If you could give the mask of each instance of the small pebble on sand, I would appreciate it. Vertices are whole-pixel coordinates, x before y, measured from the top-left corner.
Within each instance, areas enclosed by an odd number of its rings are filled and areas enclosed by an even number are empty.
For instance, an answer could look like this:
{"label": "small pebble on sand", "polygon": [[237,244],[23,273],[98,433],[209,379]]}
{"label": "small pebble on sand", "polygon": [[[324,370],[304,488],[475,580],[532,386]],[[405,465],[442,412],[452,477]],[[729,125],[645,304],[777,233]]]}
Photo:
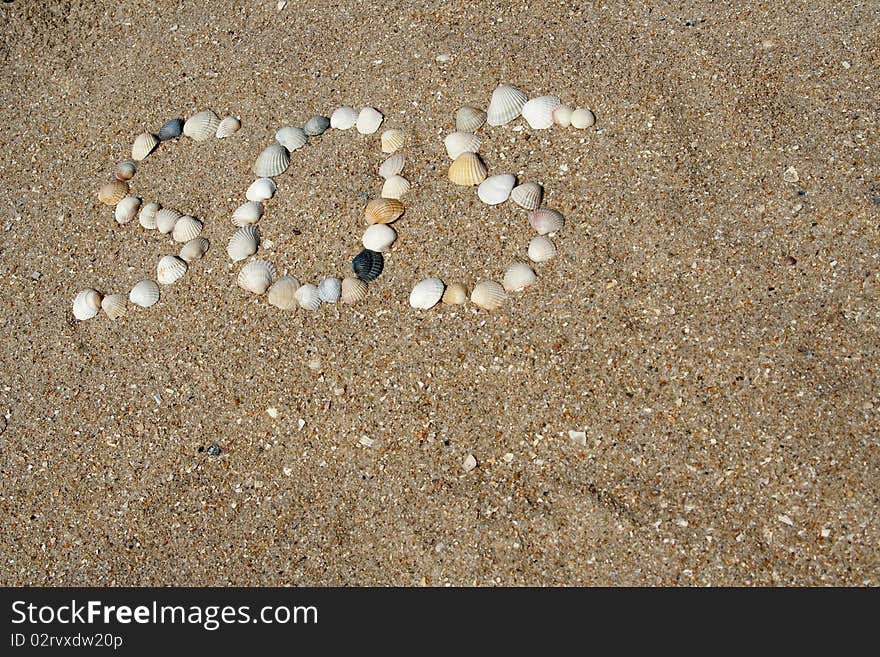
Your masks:
{"label": "small pebble on sand", "polygon": [[219,456],[222,450],[220,446],[216,444],[212,444],[206,450],[208,455],[213,456]]}
{"label": "small pebble on sand", "polygon": [[475,458],[471,453],[464,460],[463,465],[462,463],[462,468],[465,472],[469,472],[473,470],[477,466],[477,462]]}
{"label": "small pebble on sand", "polygon": [[791,166],[787,169],[786,169],[783,175],[783,181],[790,183],[794,183],[799,181],[799,176],[797,171],[794,166]]}
{"label": "small pebble on sand", "polygon": [[279,412],[277,408],[273,407],[269,407],[268,409],[267,407],[267,414],[273,419],[277,419],[279,415]]}
{"label": "small pebble on sand", "polygon": [[582,431],[569,430],[568,433],[570,439],[575,442],[582,446],[586,446],[586,433]]}

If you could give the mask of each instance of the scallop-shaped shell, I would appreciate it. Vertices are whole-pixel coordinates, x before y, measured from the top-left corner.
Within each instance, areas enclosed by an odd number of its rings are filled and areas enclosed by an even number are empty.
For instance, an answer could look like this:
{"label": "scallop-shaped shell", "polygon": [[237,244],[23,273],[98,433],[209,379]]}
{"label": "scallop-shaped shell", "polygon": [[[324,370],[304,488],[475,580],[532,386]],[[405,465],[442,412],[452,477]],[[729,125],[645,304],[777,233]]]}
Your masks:
{"label": "scallop-shaped shell", "polygon": [[493,93],[487,112],[487,121],[490,126],[498,126],[506,124],[519,116],[523,107],[528,100],[528,96],[520,90],[508,85],[499,85]]}
{"label": "scallop-shaped shell", "polygon": [[261,152],[254,164],[253,171],[258,177],[274,177],[282,174],[287,170],[290,160],[290,155],[286,148],[278,144],[272,144]]}
{"label": "scallop-shaped shell", "polygon": [[544,208],[529,212],[529,219],[530,223],[536,232],[540,235],[545,235],[556,232],[562,228],[565,222],[562,214],[555,210]]}
{"label": "scallop-shaped shell", "polygon": [[400,149],[405,144],[405,133],[399,129],[388,129],[383,132],[381,136],[381,149],[383,153],[391,154]]}
{"label": "scallop-shaped shell", "polygon": [[384,266],[384,258],[380,252],[373,251],[369,249],[363,249],[352,261],[352,270],[359,279],[368,282],[376,279],[382,273]]}
{"label": "scallop-shaped shell", "polygon": [[182,214],[174,209],[165,207],[157,211],[155,219],[156,223],[156,228],[163,234],[168,234],[172,232],[175,224]]}
{"label": "scallop-shaped shell", "polygon": [[448,177],[454,184],[462,186],[470,186],[477,185],[485,179],[487,171],[486,167],[480,158],[476,153],[466,152],[458,156],[449,168]]}
{"label": "scallop-shaped shell", "polygon": [[382,198],[370,200],[365,209],[365,219],[367,224],[387,224],[395,221],[404,213],[404,207],[400,200],[396,199]]}
{"label": "scallop-shaped shell", "polygon": [[127,308],[127,299],[125,294],[113,294],[104,297],[101,303],[101,307],[107,316],[112,320],[114,320],[124,315]]}
{"label": "scallop-shaped shell", "polygon": [[510,174],[497,174],[487,178],[478,186],[478,196],[481,201],[489,205],[497,205],[504,202],[509,198],[511,191],[516,183],[516,179],[514,175]]}
{"label": "scallop-shaped shell", "polygon": [[112,180],[100,188],[98,192],[98,198],[101,203],[113,206],[127,196],[129,192],[129,186],[126,182],[118,180]]}
{"label": "scallop-shaped shell", "polygon": [[160,299],[160,290],[156,282],[144,279],[140,281],[133,286],[129,294],[129,301],[133,304],[145,308],[154,305]]}
{"label": "scallop-shaped shell", "polygon": [[458,110],[455,117],[456,125],[456,130],[461,132],[472,133],[481,127],[486,121],[487,113],[481,110],[468,106],[464,106]]}
{"label": "scallop-shaped shell", "polygon": [[342,281],[341,290],[341,299],[342,303],[351,305],[359,302],[366,297],[368,287],[366,282],[358,278],[347,277]]}
{"label": "scallop-shaped shell", "polygon": [[358,112],[353,107],[347,106],[340,106],[331,114],[330,121],[331,128],[342,130],[348,130],[356,124],[358,117]]}
{"label": "scallop-shaped shell", "polygon": [[205,141],[215,136],[221,121],[219,117],[211,110],[205,110],[197,113],[187,119],[183,127],[183,134],[198,142]]}
{"label": "scallop-shaped shell", "polygon": [[365,135],[373,134],[377,131],[384,119],[383,115],[377,110],[371,107],[363,107],[358,115],[356,123],[356,128],[359,133]]}
{"label": "scallop-shaped shell", "polygon": [[116,222],[120,224],[125,224],[130,222],[136,215],[141,205],[141,199],[134,196],[127,196],[120,201],[116,206],[114,212]]}
{"label": "scallop-shaped shell", "polygon": [[383,252],[388,251],[397,238],[397,233],[391,226],[384,224],[373,224],[366,229],[362,238],[362,243],[365,248],[372,251]]}
{"label": "scallop-shaped shell", "polygon": [[229,240],[227,247],[227,252],[231,260],[235,262],[243,260],[257,252],[260,241],[260,234],[256,227],[251,225],[246,225],[237,229]]}
{"label": "scallop-shaped shell", "polygon": [[246,197],[248,201],[261,202],[271,199],[274,195],[277,189],[276,183],[270,178],[259,178],[250,184],[246,192]]}
{"label": "scallop-shaped shell", "polygon": [[533,129],[546,129],[552,127],[554,122],[553,113],[561,104],[559,97],[550,95],[545,95],[530,100],[522,107],[521,112],[522,116]]}
{"label": "scallop-shaped shell", "polygon": [[93,318],[98,313],[101,308],[102,295],[94,289],[88,288],[79,292],[75,297],[73,303],[73,314],[76,319],[82,321]]}
{"label": "scallop-shaped shell", "polygon": [[189,242],[200,235],[204,224],[199,220],[190,216],[181,216],[175,224],[172,231],[172,237],[176,242],[183,243]]}
{"label": "scallop-shaped shell", "polygon": [[553,111],[553,121],[558,125],[565,128],[571,126],[571,119],[573,112],[573,110],[569,105],[562,104]]}
{"label": "scallop-shaped shell", "polygon": [[444,145],[449,157],[454,160],[464,153],[469,152],[474,153],[478,152],[481,144],[481,139],[475,135],[467,132],[456,131],[447,135],[444,139]]}
{"label": "scallop-shaped shell", "polygon": [[163,141],[173,139],[178,137],[183,133],[184,121],[180,118],[175,118],[166,122],[160,129],[157,136]]}
{"label": "scallop-shaped shell", "polygon": [[401,173],[405,165],[406,159],[402,153],[397,153],[386,159],[379,167],[378,172],[381,177],[387,179]]}
{"label": "scallop-shaped shell", "polygon": [[535,210],[540,207],[543,197],[543,189],[540,184],[533,182],[526,182],[515,187],[511,192],[511,199],[518,205],[528,210]]}
{"label": "scallop-shaped shell", "polygon": [[269,288],[267,294],[268,303],[282,310],[292,310],[297,304],[296,293],[300,286],[299,280],[291,276],[282,276],[275,281]]}
{"label": "scallop-shaped shell", "polygon": [[571,116],[571,124],[574,128],[581,129],[587,128],[593,126],[595,123],[595,115],[588,109],[576,109]]}
{"label": "scallop-shaped shell", "polygon": [[132,159],[136,161],[140,161],[144,159],[157,147],[160,142],[157,136],[146,132],[137,136],[132,146]]}
{"label": "scallop-shaped shell", "polygon": [[197,237],[187,242],[182,246],[179,254],[180,258],[189,263],[201,259],[207,252],[210,246],[210,241],[203,237]]}
{"label": "scallop-shaped shell", "polygon": [[276,132],[275,137],[276,141],[288,151],[292,152],[302,147],[307,143],[308,137],[302,128],[287,126],[280,129]]}
{"label": "scallop-shaped shell", "polygon": [[322,302],[329,303],[336,303],[339,301],[341,294],[341,286],[342,282],[339,278],[329,277],[321,280],[318,286],[319,297]]}
{"label": "scallop-shaped shell", "polygon": [[155,230],[157,226],[156,219],[157,213],[161,208],[160,204],[153,202],[149,202],[141,206],[139,217],[139,224],[144,228],[150,230]]}
{"label": "scallop-shaped shell", "polygon": [[114,175],[117,180],[124,181],[128,181],[134,177],[137,168],[135,160],[127,159],[129,160],[124,160],[117,164],[114,171]]}
{"label": "scallop-shaped shell", "polygon": [[161,258],[157,266],[157,282],[163,285],[169,285],[174,283],[182,277],[187,272],[187,262],[176,256],[168,255]]}
{"label": "scallop-shaped shell", "polygon": [[297,289],[295,295],[296,300],[300,307],[306,310],[315,311],[320,305],[321,301],[318,287],[312,284],[305,284]]}
{"label": "scallop-shaped shell", "polygon": [[530,260],[539,263],[546,262],[552,259],[556,254],[556,247],[550,238],[540,235],[533,238],[529,243],[527,253]]}
{"label": "scallop-shaped shell", "polygon": [[494,281],[482,281],[475,286],[471,294],[471,301],[479,307],[488,310],[494,310],[500,307],[505,300],[507,295],[502,285]]}
{"label": "scallop-shaped shell", "polygon": [[310,137],[319,136],[323,134],[328,128],[330,126],[330,122],[329,118],[321,115],[314,116],[303,126],[303,130],[306,135]]}
{"label": "scallop-shaped shell", "polygon": [[441,301],[444,291],[444,285],[441,279],[437,278],[428,278],[421,281],[414,286],[409,297],[409,303],[413,308],[426,310],[431,308]]}
{"label": "scallop-shaped shell", "polygon": [[395,175],[387,179],[384,183],[381,192],[381,197],[388,199],[399,199],[408,192],[411,187],[410,183],[406,179],[399,175]]}
{"label": "scallop-shaped shell", "polygon": [[260,295],[266,292],[273,282],[275,278],[275,270],[274,266],[271,262],[264,260],[253,260],[245,265],[240,272],[237,281],[239,286],[245,290],[254,294]]}
{"label": "scallop-shaped shell", "polygon": [[468,298],[468,291],[466,286],[461,283],[453,283],[448,286],[442,297],[442,302],[447,305],[459,305],[464,303]]}
{"label": "scallop-shaped shell", "polygon": [[264,213],[264,209],[261,203],[253,201],[248,201],[240,206],[233,212],[232,219],[232,223],[237,226],[242,226],[254,224],[260,220]]}
{"label": "scallop-shaped shell", "polygon": [[237,132],[241,127],[241,121],[237,117],[231,116],[226,116],[219,124],[214,135],[219,139],[227,138]]}
{"label": "scallop-shaped shell", "polygon": [[503,286],[506,291],[518,291],[533,284],[537,281],[537,277],[533,269],[527,263],[515,263],[509,267],[505,273],[503,281]]}

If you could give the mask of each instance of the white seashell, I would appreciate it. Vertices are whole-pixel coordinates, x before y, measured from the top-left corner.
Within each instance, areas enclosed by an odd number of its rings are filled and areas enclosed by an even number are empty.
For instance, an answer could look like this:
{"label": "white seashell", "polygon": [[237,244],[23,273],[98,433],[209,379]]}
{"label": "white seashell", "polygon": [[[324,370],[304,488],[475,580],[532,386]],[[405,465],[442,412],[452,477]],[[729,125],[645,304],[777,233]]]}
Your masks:
{"label": "white seashell", "polygon": [[437,278],[428,278],[421,281],[414,286],[409,297],[409,303],[413,308],[427,310],[439,303],[443,295],[445,287],[441,279]]}
{"label": "white seashell", "polygon": [[205,141],[215,136],[220,123],[220,119],[212,110],[205,110],[195,114],[187,119],[183,127],[183,134],[198,142]]}
{"label": "white seashell", "polygon": [[555,210],[545,208],[529,212],[529,221],[532,226],[539,235],[544,235],[556,232],[562,228],[565,222],[562,214]]}
{"label": "white seashell", "polygon": [[535,210],[539,208],[543,198],[543,189],[540,184],[533,182],[528,182],[519,185],[513,189],[510,196],[513,201],[519,206],[529,210]]}
{"label": "white seashell", "polygon": [[343,130],[349,129],[356,124],[358,117],[358,112],[354,108],[347,106],[340,106],[332,114],[330,118],[330,124],[332,128]]}
{"label": "white seashell", "polygon": [[98,313],[101,308],[102,295],[94,289],[88,288],[79,292],[75,297],[73,303],[73,314],[76,319],[82,321],[93,318]]}
{"label": "white seashell", "polygon": [[160,290],[156,282],[149,280],[141,280],[133,286],[129,294],[129,301],[133,304],[145,308],[153,305],[160,299]]}
{"label": "white seashell", "polygon": [[516,183],[516,179],[514,175],[510,174],[499,174],[488,177],[478,186],[478,196],[480,200],[489,205],[497,205],[504,202],[509,198],[511,191]]}
{"label": "white seashell", "polygon": [[337,303],[341,296],[341,287],[342,281],[338,278],[328,277],[321,280],[318,286],[319,297],[322,302],[329,303]]}
{"label": "white seashell", "polygon": [[275,270],[274,266],[271,262],[264,260],[253,260],[245,265],[241,270],[237,279],[238,285],[245,290],[254,294],[261,295],[271,286],[275,278]]}
{"label": "white seashell", "polygon": [[169,255],[161,258],[157,266],[157,282],[163,285],[169,285],[174,283],[182,277],[187,272],[187,262],[177,256]]}
{"label": "white seashell", "polygon": [[282,276],[271,285],[268,290],[267,297],[270,304],[282,310],[291,310],[297,305],[296,292],[299,289],[300,285],[297,279],[291,276]]}
{"label": "white seashell", "polygon": [[384,119],[383,115],[377,110],[371,107],[363,107],[358,115],[356,123],[356,128],[359,133],[365,135],[373,134],[377,131]]}
{"label": "white seashell", "polygon": [[359,278],[349,277],[342,280],[341,295],[341,299],[342,303],[351,305],[357,303],[365,298],[367,293],[367,283]]}
{"label": "white seashell", "polygon": [[556,247],[550,238],[543,236],[536,236],[529,243],[527,253],[530,260],[540,263],[549,261],[556,255]]}
{"label": "white seashell", "polygon": [[479,307],[488,310],[494,310],[500,307],[506,299],[506,293],[503,287],[498,283],[494,281],[482,281],[475,286],[471,294],[471,301]]}
{"label": "white seashell", "polygon": [[193,262],[202,258],[208,250],[210,246],[210,242],[205,237],[197,237],[187,242],[186,242],[180,250],[179,257],[188,263]]}
{"label": "white seashell", "polygon": [[259,177],[272,177],[280,175],[286,171],[289,165],[290,160],[289,151],[279,144],[272,144],[261,152],[256,161],[253,167],[253,172]]}
{"label": "white seashell", "polygon": [[506,270],[503,282],[503,286],[506,291],[518,291],[533,284],[537,281],[537,277],[534,271],[528,264],[522,263],[515,263]]}
{"label": "white seashell", "polygon": [[186,243],[194,239],[200,235],[203,227],[203,222],[190,216],[181,216],[175,224],[172,231],[172,238],[177,242],[182,243]]}
{"label": "white seashell", "polygon": [[171,233],[176,222],[182,216],[181,213],[171,208],[161,208],[156,215],[156,228],[163,234],[167,234]]}
{"label": "white seashell", "polygon": [[487,112],[487,121],[490,126],[498,126],[506,124],[519,116],[524,105],[528,100],[528,96],[520,90],[508,85],[499,85],[493,93]]}
{"label": "white seashell", "polygon": [[114,320],[124,315],[127,309],[127,299],[125,294],[113,294],[104,297],[101,303],[101,307],[107,316],[112,320]]}
{"label": "white seashell", "polygon": [[405,166],[406,159],[404,155],[400,153],[393,155],[385,160],[379,167],[378,172],[381,177],[387,179],[400,174]]}
{"label": "white seashell", "polygon": [[304,146],[308,142],[308,137],[302,128],[288,126],[280,129],[276,132],[275,137],[276,141],[288,151],[292,152]]}
{"label": "white seashell", "polygon": [[227,116],[219,123],[214,135],[219,139],[227,138],[237,132],[241,127],[241,122],[237,117]]}
{"label": "white seashell", "polygon": [[321,301],[318,289],[314,284],[305,284],[298,288],[295,294],[296,301],[303,309],[312,311],[317,309],[320,305]]}
{"label": "white seashell", "polygon": [[249,201],[240,206],[233,212],[232,219],[232,223],[237,226],[243,226],[257,223],[264,214],[264,209],[261,203],[253,201]]}
{"label": "white seashell", "polygon": [[161,207],[157,202],[149,202],[140,207],[139,222],[142,227],[149,230],[155,230],[157,226],[156,221],[156,216]]}
{"label": "white seashell", "polygon": [[390,250],[391,245],[396,241],[397,237],[396,231],[390,226],[386,224],[379,224],[377,223],[369,226],[365,231],[362,239],[362,243],[365,248],[372,251],[383,252]]}
{"label": "white seashell", "polygon": [[464,303],[468,298],[468,291],[465,285],[461,283],[453,283],[447,287],[442,298],[442,302],[447,305],[459,305]]}
{"label": "white seashell", "polygon": [[465,106],[457,111],[455,119],[456,121],[456,130],[461,132],[472,133],[482,126],[486,121],[487,113],[473,107]]}
{"label": "white seashell", "polygon": [[246,196],[247,200],[255,202],[262,202],[271,199],[274,195],[277,189],[276,183],[270,178],[260,178],[251,183],[246,192]]}
{"label": "white seashell", "polygon": [[257,252],[260,241],[260,234],[256,227],[251,225],[246,225],[237,229],[229,240],[227,247],[227,252],[231,260],[235,261],[239,261],[243,260]]}
{"label": "white seashell", "polygon": [[460,131],[455,131],[446,136],[444,143],[448,155],[453,161],[463,153],[468,152],[477,153],[481,144],[481,139],[474,134]]}
{"label": "white seashell", "polygon": [[132,146],[132,159],[136,161],[141,161],[147,157],[158,145],[161,141],[156,136],[150,133],[141,133],[135,140]]}
{"label": "white seashell", "polygon": [[562,103],[553,113],[553,121],[558,125],[565,128],[569,127],[571,124],[571,119],[573,112],[573,108]]}
{"label": "white seashell", "polygon": [[115,166],[114,175],[116,179],[124,182],[132,179],[136,172],[137,167],[135,161],[131,160],[124,160]]}
{"label": "white seashell", "polygon": [[129,223],[135,216],[141,205],[141,199],[133,196],[127,196],[120,201],[116,206],[114,211],[116,223],[123,224]]}
{"label": "white seashell", "polygon": [[393,199],[399,200],[411,188],[410,184],[406,179],[399,175],[395,175],[387,179],[384,183],[380,194],[382,198]]}
{"label": "white seashell", "polygon": [[448,176],[451,182],[457,185],[464,186],[472,186],[480,184],[486,177],[487,169],[477,153],[465,152],[460,155],[451,165],[448,172]]}
{"label": "white seashell", "polygon": [[588,109],[576,109],[571,116],[571,125],[575,128],[580,129],[589,128],[595,124],[595,116],[593,112]]}
{"label": "white seashell", "polygon": [[390,129],[384,131],[381,136],[381,152],[390,154],[395,152],[401,148],[405,141],[405,134],[402,130],[396,129]]}
{"label": "white seashell", "polygon": [[533,129],[545,129],[550,128],[553,124],[553,112],[562,104],[558,96],[546,95],[529,100],[521,109],[522,116]]}

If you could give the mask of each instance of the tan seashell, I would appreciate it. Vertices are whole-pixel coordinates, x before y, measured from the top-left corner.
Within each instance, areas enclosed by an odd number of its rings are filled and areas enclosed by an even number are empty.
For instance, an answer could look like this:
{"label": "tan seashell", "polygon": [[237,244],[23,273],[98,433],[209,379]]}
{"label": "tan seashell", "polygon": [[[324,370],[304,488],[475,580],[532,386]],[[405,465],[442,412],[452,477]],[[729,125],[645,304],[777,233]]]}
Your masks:
{"label": "tan seashell", "polygon": [[510,197],[516,204],[528,210],[535,210],[539,208],[542,202],[543,196],[543,189],[540,184],[533,182],[526,182],[515,187],[511,192]]}
{"label": "tan seashell", "polygon": [[365,135],[373,134],[377,131],[384,119],[383,115],[377,110],[371,107],[365,107],[361,109],[356,122],[356,128],[359,133]]}
{"label": "tan seashell", "polygon": [[403,146],[405,141],[405,135],[403,131],[398,129],[390,129],[384,131],[381,136],[381,152],[390,154],[395,152]]}
{"label": "tan seashell", "polygon": [[461,283],[453,283],[446,288],[442,298],[442,302],[447,305],[460,305],[466,302],[468,295],[467,287]]}
{"label": "tan seashell", "polygon": [[215,136],[220,123],[220,118],[211,110],[205,110],[195,114],[187,119],[183,127],[183,134],[198,142],[205,141]]}
{"label": "tan seashell", "polygon": [[219,139],[227,138],[237,132],[241,127],[241,121],[236,117],[226,116],[219,124],[214,135]]}
{"label": "tan seashell", "polygon": [[141,205],[141,199],[134,196],[128,196],[124,198],[116,205],[114,213],[116,222],[120,224],[125,224],[130,222],[136,215]]}
{"label": "tan seashell", "polygon": [[127,297],[123,294],[114,294],[103,297],[101,306],[107,316],[112,320],[114,320],[124,315],[127,309]]}
{"label": "tan seashell", "polygon": [[154,305],[160,299],[160,291],[158,285],[153,280],[142,280],[133,286],[129,294],[129,301],[133,304],[145,308]]}
{"label": "tan seashell", "polygon": [[365,211],[366,224],[387,224],[392,223],[398,219],[404,212],[404,206],[398,199],[392,199],[381,198],[371,200],[367,205]]}
{"label": "tan seashell", "polygon": [[405,165],[406,159],[403,154],[398,153],[393,155],[385,160],[379,167],[378,172],[381,177],[387,179],[401,173]]}
{"label": "tan seashell", "polygon": [[485,180],[487,171],[486,167],[480,158],[476,153],[466,152],[458,156],[449,168],[448,177],[454,184],[462,186],[473,186],[478,184]]}
{"label": "tan seashell", "polygon": [[260,295],[266,292],[273,282],[275,278],[275,270],[274,266],[271,262],[264,260],[253,260],[245,265],[240,272],[237,281],[239,286],[245,290],[254,294]]}
{"label": "tan seashell", "polygon": [[157,226],[156,223],[156,215],[161,208],[160,204],[152,201],[141,206],[139,217],[139,224],[144,228],[150,230],[155,230]]}
{"label": "tan seashell", "polygon": [[515,263],[506,270],[503,282],[503,287],[508,292],[521,290],[533,284],[537,281],[537,277],[534,271],[528,264],[522,263]]}
{"label": "tan seashell", "polygon": [[79,292],[74,299],[73,304],[73,314],[76,319],[80,321],[84,321],[92,318],[101,310],[102,295],[92,288],[88,288]]}
{"label": "tan seashell", "polygon": [[157,282],[163,285],[169,285],[174,283],[182,277],[187,272],[187,262],[176,256],[169,255],[161,258],[157,266]]}
{"label": "tan seashell", "polygon": [[168,234],[172,232],[175,224],[182,215],[181,213],[172,208],[161,208],[156,214],[156,228],[163,234]]}
{"label": "tan seashell", "polygon": [[275,281],[268,290],[267,298],[270,304],[282,310],[290,310],[295,308],[297,304],[296,292],[300,288],[300,284],[297,279],[291,276],[282,276]]}
{"label": "tan seashell", "polygon": [[260,153],[253,167],[253,172],[259,177],[266,177],[271,178],[283,174],[288,168],[290,161],[290,155],[286,148],[276,143],[269,146]]}
{"label": "tan seashell", "polygon": [[464,106],[457,111],[455,119],[456,121],[456,130],[462,132],[473,133],[483,125],[486,121],[487,113],[481,110],[468,106]]}
{"label": "tan seashell", "polygon": [[342,303],[351,305],[357,303],[365,298],[367,293],[367,283],[358,278],[350,277],[343,279],[341,289],[341,299]]}
{"label": "tan seashell", "polygon": [[387,179],[383,185],[381,192],[381,197],[391,199],[399,199],[410,190],[411,186],[409,182],[398,174]]}
{"label": "tan seashell", "polygon": [[523,107],[528,100],[528,96],[521,91],[509,85],[499,85],[493,93],[487,112],[487,121],[490,126],[498,126],[506,124],[519,116]]}
{"label": "tan seashell", "polygon": [[116,165],[114,172],[114,176],[118,180],[126,182],[133,178],[136,172],[136,161],[128,159],[130,160],[124,160]]}
{"label": "tan seashell", "polygon": [[146,132],[139,135],[136,138],[132,146],[132,159],[136,161],[141,161],[147,157],[158,145],[160,141],[157,136]]}
{"label": "tan seashell", "polygon": [[546,262],[552,259],[556,254],[556,247],[550,238],[543,236],[535,236],[529,243],[527,252],[530,260],[539,263]]}
{"label": "tan seashell", "polygon": [[530,223],[536,232],[540,235],[545,235],[556,232],[562,228],[565,222],[562,214],[555,210],[545,208],[529,212],[529,219]]}
{"label": "tan seashell", "polygon": [[180,251],[179,257],[188,263],[201,259],[207,252],[210,246],[210,242],[205,237],[196,237],[183,245]]}
{"label": "tan seashell", "polygon": [[125,182],[118,180],[112,180],[100,188],[98,192],[98,198],[100,202],[107,205],[114,206],[129,194],[129,185]]}
{"label": "tan seashell", "polygon": [[193,217],[185,215],[179,218],[175,224],[172,231],[172,237],[176,242],[183,243],[189,242],[199,236],[203,227],[203,223],[199,220]]}
{"label": "tan seashell", "polygon": [[450,159],[454,160],[459,157],[462,153],[470,152],[474,153],[478,152],[481,144],[481,139],[474,134],[465,132],[455,131],[446,136],[444,140],[444,145]]}
{"label": "tan seashell", "polygon": [[479,307],[488,310],[494,310],[500,307],[506,299],[506,293],[503,287],[498,283],[494,281],[482,281],[476,285],[471,295],[471,301]]}

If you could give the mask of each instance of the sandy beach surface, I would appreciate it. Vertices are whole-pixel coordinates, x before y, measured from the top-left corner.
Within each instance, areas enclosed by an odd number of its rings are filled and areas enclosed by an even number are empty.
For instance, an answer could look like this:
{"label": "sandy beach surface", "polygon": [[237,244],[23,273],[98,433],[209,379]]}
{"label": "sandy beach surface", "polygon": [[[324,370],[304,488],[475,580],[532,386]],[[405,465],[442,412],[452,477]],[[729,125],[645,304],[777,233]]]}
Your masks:
{"label": "sandy beach surface", "polygon": [[[2,3],[2,188],[0,192],[0,416],[0,581],[9,585],[872,585],[880,583],[878,506],[880,422],[880,183],[878,154],[880,11],[875,3],[634,3],[465,3],[287,2],[123,2],[48,1]],[[384,273],[361,305],[283,312],[238,288],[224,248],[258,153],[282,125],[299,125],[342,104],[374,106],[407,135],[407,176],[413,184]],[[480,204],[474,190],[450,185],[442,140],[461,105],[484,107],[500,81],[596,112],[592,130],[484,127],[482,154],[492,172],[508,171],[545,185],[545,204],[565,214],[556,260],[537,266],[539,282],[492,313],[468,305],[415,312],[406,301],[413,283],[429,275],[470,284],[500,277],[533,235],[523,210]],[[295,154],[259,227],[273,246],[260,254],[304,282],[343,273],[360,246],[364,197],[378,195],[379,138],[332,130]],[[70,305],[79,288],[125,293],[174,248],[170,240],[133,223],[121,226],[95,196],[139,133],[206,108],[240,117],[244,127],[230,139],[166,143],[139,165],[132,193],[203,217],[212,249],[151,308],[76,323]]]}

